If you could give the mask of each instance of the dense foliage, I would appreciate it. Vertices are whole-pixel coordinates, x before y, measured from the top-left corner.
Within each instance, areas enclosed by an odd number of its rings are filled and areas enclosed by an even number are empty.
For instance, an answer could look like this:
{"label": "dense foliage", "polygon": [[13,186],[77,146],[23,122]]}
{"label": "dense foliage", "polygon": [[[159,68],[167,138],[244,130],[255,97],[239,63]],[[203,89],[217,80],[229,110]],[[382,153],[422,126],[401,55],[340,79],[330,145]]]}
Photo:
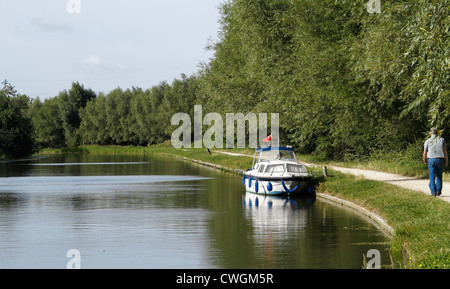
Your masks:
{"label": "dense foliage", "polygon": [[27,156],[33,152],[34,144],[32,136],[32,128],[31,121],[27,114],[27,110],[29,103],[29,99],[23,95],[18,95],[16,90],[6,80],[3,83],[4,88],[0,90],[0,159],[6,156],[17,158]]}
{"label": "dense foliage", "polygon": [[450,22],[450,1],[381,1],[381,13],[369,13],[365,1],[344,0],[340,1],[278,0],[265,1],[253,0],[233,0],[223,5],[220,40],[211,45],[216,57],[200,72],[203,95],[207,96],[212,110],[218,106],[224,109],[252,111],[279,112],[285,142],[292,143],[306,153],[314,153],[336,158],[364,157],[380,150],[389,152],[404,150],[409,144],[422,140],[431,125],[447,128],[449,122],[450,48],[449,34]]}
{"label": "dense foliage", "polygon": [[196,99],[197,81],[195,77],[187,77],[183,74],[181,79],[175,79],[171,85],[164,82],[145,91],[140,88],[124,89],[118,88],[106,94],[102,93],[98,95],[78,83],[74,83],[69,91],[62,92],[55,98],[47,99],[43,102],[37,99],[31,103],[30,110],[34,126],[34,137],[39,148],[55,148],[63,146],[71,147],[83,144],[118,145],[136,145],[145,146],[162,142],[170,138],[173,128],[170,121],[173,114],[186,111],[190,111]]}
{"label": "dense foliage", "polygon": [[[375,13],[368,8],[368,0],[315,1],[305,0],[231,0],[221,5],[221,13],[219,39],[208,46],[215,54],[209,63],[203,63],[197,75],[174,80],[172,84],[164,83],[146,90],[135,87],[125,90],[118,88],[106,94],[96,94],[75,82],[71,89],[43,102],[37,99],[28,104],[29,111],[20,115],[16,99],[5,87],[0,94],[2,113],[0,154],[10,154],[20,131],[29,135],[29,129],[16,127],[8,122],[20,123],[26,126],[24,119],[31,119],[34,129],[31,134],[37,147],[75,146],[81,144],[149,145],[167,140],[175,128],[170,125],[171,116],[179,112],[186,112],[192,116],[194,104],[202,104],[204,112],[231,113],[280,113],[281,141],[295,146],[300,152],[340,159],[365,158],[372,155],[410,151],[412,147],[420,149],[426,133],[432,125],[444,130],[444,137],[450,140],[450,87],[450,0],[415,0],[403,1],[373,0],[369,2],[381,5]],[[17,112],[17,119],[13,121],[5,116],[12,111]],[[21,145],[28,142],[20,140]]]}
{"label": "dense foliage", "polygon": [[188,112],[192,110],[196,99],[196,90],[197,82],[194,77],[189,78],[182,74],[182,80],[176,80],[170,85],[164,82],[159,85],[145,91],[135,87],[125,90],[118,88],[112,91],[107,95],[102,94],[88,103],[86,107],[80,111],[82,123],[79,131],[84,144],[148,145],[160,143],[170,138],[173,129],[171,125],[171,116],[179,112]]}

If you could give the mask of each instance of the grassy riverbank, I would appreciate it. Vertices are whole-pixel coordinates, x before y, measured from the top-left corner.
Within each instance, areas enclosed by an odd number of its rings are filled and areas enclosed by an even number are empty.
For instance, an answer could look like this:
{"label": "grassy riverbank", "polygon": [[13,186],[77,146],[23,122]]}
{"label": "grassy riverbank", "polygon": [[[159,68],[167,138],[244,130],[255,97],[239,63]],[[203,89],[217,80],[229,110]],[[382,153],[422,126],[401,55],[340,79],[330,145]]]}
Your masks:
{"label": "grassy riverbank", "polygon": [[[372,181],[362,178],[330,171],[331,177],[321,182],[318,186],[318,192],[326,193],[352,202],[364,207],[376,213],[384,219],[393,227],[395,234],[391,242],[391,252],[396,268],[450,268],[450,226],[447,218],[450,212],[449,204],[438,199],[432,198],[422,193],[400,188],[396,186],[380,182]],[[223,170],[245,170],[251,166],[252,159],[246,157],[229,155],[218,152],[220,151],[236,153],[252,154],[252,150],[241,149],[227,150],[214,150],[210,155],[206,149],[175,149],[168,143],[147,147],[93,146],[87,146],[71,149],[43,150],[42,154],[69,153],[117,154],[147,154],[154,153],[170,155],[191,160],[196,160],[221,166]],[[306,161],[319,161],[310,158]],[[324,164],[326,160],[320,160],[320,163]],[[304,155],[299,157],[304,160]]]}
{"label": "grassy riverbank", "polygon": [[[115,154],[119,155],[124,154],[147,154],[156,153],[174,156],[181,158],[186,158],[190,160],[197,160],[222,166],[226,170],[228,169],[233,171],[237,169],[245,170],[251,167],[252,163],[252,158],[248,158],[236,157],[216,152],[219,150],[214,150],[211,155],[210,155],[206,149],[174,149],[169,141],[165,143],[148,147],[124,146],[101,146],[93,145],[74,148],[50,149],[45,149],[40,152],[40,154],[53,154],[76,153],[107,154]],[[242,150],[236,149],[231,152],[238,153],[252,154],[251,150],[244,149]],[[231,151],[229,150],[220,150],[223,151]]]}
{"label": "grassy riverbank", "polygon": [[395,267],[420,268],[450,268],[450,237],[448,216],[450,212],[450,207],[448,203],[419,192],[409,190],[385,183],[374,181],[351,175],[347,175],[331,170],[332,177],[319,185],[318,191],[327,193],[336,197],[347,200],[363,207],[381,216],[394,229],[395,233],[391,243],[391,252],[395,260],[400,261]]}

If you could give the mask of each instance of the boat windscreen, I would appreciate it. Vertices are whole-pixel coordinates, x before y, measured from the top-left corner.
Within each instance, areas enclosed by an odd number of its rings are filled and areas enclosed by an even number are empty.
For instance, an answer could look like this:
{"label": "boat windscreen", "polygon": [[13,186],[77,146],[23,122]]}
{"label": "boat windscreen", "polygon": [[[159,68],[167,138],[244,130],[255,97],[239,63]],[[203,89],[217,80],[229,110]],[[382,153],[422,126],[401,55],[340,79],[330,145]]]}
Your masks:
{"label": "boat windscreen", "polygon": [[269,150],[267,151],[261,151],[259,159],[259,161],[279,160],[297,160],[295,155],[293,151],[283,150]]}

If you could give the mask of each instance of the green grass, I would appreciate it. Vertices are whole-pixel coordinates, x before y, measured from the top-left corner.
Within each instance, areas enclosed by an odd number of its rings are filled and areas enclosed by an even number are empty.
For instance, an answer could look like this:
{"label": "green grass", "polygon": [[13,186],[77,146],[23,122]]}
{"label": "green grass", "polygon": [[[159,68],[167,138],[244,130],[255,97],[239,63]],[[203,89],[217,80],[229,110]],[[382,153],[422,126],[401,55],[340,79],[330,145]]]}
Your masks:
{"label": "green grass", "polygon": [[319,186],[318,191],[323,192],[350,201],[378,214],[394,228],[395,233],[391,243],[391,252],[396,262],[396,267],[421,268],[450,268],[450,224],[448,217],[450,210],[450,204],[422,193],[405,189],[392,185],[380,182],[368,180],[361,177],[339,173],[331,170],[330,172],[333,177],[329,178]]}
{"label": "green grass", "polygon": [[[422,193],[401,188],[393,185],[344,174],[330,170],[331,177],[324,180],[318,185],[317,191],[335,196],[350,201],[366,208],[376,213],[388,222],[395,232],[394,236],[391,242],[391,252],[394,262],[395,268],[450,268],[450,223],[448,219],[450,211],[450,204]],[[251,166],[252,158],[232,156],[220,153],[221,151],[253,155],[253,150],[246,149],[220,150],[214,149],[210,155],[206,149],[174,149],[169,142],[149,147],[93,146],[84,146],[72,149],[61,149],[43,150],[41,154],[78,153],[105,154],[148,154],[157,153],[215,164],[234,170],[238,169],[245,170]],[[380,161],[367,161],[361,164],[356,162],[331,163],[324,159],[309,156],[299,155],[300,160],[321,164],[348,166],[369,169],[384,170],[390,172],[417,176],[427,172],[425,167],[409,168],[392,160],[390,164],[384,164]]]}

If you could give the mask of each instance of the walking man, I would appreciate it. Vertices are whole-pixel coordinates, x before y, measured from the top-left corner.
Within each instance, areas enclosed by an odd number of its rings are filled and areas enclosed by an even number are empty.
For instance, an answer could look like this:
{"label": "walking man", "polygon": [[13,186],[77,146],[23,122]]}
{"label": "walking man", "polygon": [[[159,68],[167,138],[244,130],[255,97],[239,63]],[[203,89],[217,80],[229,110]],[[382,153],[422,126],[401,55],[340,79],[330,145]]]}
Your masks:
{"label": "walking man", "polygon": [[428,164],[430,182],[429,185],[431,192],[431,196],[440,196],[442,192],[443,183],[442,178],[444,168],[448,166],[448,154],[445,141],[441,136],[437,136],[437,128],[432,128],[430,132],[430,138],[425,141],[424,147],[423,160],[424,164]]}

